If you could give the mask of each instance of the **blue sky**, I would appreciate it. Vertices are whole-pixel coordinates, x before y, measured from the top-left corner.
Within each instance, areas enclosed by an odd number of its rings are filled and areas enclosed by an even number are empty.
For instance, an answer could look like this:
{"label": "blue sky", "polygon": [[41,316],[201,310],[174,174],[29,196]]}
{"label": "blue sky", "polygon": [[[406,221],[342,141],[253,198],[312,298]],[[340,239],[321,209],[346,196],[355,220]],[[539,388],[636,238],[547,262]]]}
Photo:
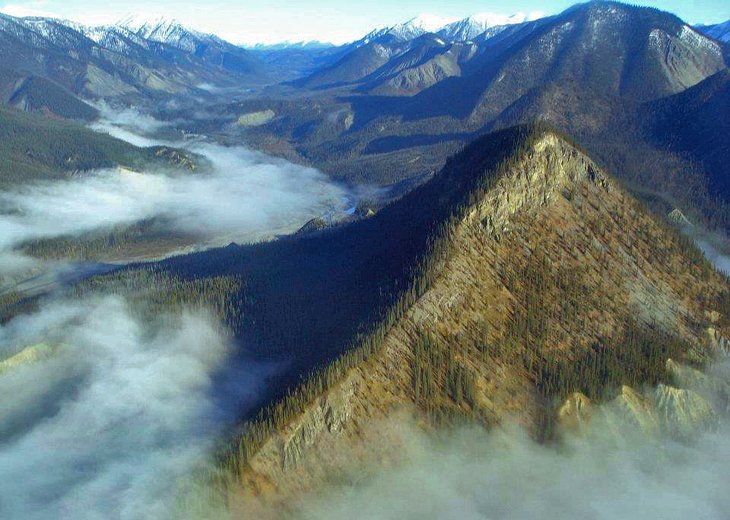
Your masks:
{"label": "blue sky", "polygon": [[[15,15],[34,15],[62,17],[90,24],[109,23],[130,14],[153,16],[163,15],[174,17],[187,25],[216,34],[236,43],[318,40],[345,42],[358,38],[374,27],[388,26],[425,13],[448,18],[461,18],[475,13],[488,12],[509,15],[518,12],[555,14],[576,2],[568,0],[523,0],[515,2],[488,0],[294,0],[131,0],[124,1],[94,0],[0,0],[0,11]],[[690,23],[713,23],[730,19],[730,0],[672,0],[656,1],[646,0],[645,4],[672,11]]]}

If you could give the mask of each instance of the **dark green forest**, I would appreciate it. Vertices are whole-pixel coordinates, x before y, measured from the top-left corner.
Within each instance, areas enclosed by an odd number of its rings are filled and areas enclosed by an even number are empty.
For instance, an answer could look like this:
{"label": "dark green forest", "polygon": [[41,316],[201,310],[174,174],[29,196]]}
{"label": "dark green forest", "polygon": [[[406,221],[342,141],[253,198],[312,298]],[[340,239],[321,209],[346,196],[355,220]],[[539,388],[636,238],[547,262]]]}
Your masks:
{"label": "dark green forest", "polygon": [[39,76],[30,76],[24,80],[9,99],[9,103],[26,111],[38,112],[55,115],[61,118],[84,121],[92,121],[97,119],[99,115],[98,110],[80,100],[72,93],[62,87],[47,79]]}
{"label": "dark green forest", "polygon": [[0,188],[36,180],[64,178],[76,172],[118,166],[139,169],[153,162],[165,165],[177,157],[169,157],[170,151],[164,148],[139,148],[105,134],[95,132],[76,122],[49,118],[39,114],[23,112],[16,109],[0,106]]}

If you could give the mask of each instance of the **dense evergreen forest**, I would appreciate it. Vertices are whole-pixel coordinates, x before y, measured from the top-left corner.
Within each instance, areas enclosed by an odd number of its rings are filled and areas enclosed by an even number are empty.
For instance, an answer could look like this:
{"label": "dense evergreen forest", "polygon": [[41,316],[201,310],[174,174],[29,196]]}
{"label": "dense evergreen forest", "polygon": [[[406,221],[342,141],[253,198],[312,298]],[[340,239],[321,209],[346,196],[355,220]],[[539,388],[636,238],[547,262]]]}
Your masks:
{"label": "dense evergreen forest", "polygon": [[54,115],[66,119],[85,121],[93,121],[99,117],[99,111],[95,108],[82,101],[73,94],[62,87],[47,79],[39,76],[32,76],[25,79],[9,99],[10,104],[26,111],[37,112]]}
{"label": "dense evergreen forest", "polygon": [[122,166],[134,169],[140,169],[149,164],[175,164],[180,161],[180,153],[163,147],[140,148],[105,134],[96,132],[76,122],[49,118],[40,114],[26,112],[0,105],[0,189],[26,182],[42,179],[54,179],[68,177],[76,172],[109,167]]}

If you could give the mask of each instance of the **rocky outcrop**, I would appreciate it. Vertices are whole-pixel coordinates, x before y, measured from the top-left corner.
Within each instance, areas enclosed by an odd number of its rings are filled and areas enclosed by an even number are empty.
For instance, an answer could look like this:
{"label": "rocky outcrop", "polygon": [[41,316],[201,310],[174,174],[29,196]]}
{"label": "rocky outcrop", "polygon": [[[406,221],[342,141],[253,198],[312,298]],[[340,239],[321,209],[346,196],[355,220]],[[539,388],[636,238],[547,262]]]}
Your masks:
{"label": "rocky outcrop", "polygon": [[331,434],[336,434],[342,431],[344,424],[349,420],[351,413],[351,402],[347,397],[352,395],[337,393],[331,398],[323,398],[319,405],[313,408],[287,437],[282,441],[281,450],[282,469],[287,470],[296,467],[303,458],[306,449],[315,443],[320,433],[327,432]]}
{"label": "rocky outcrop", "polygon": [[270,480],[277,483],[289,471],[293,470],[311,459],[311,449],[321,442],[328,443],[339,436],[352,416],[358,384],[356,380],[349,379],[331,390],[328,394],[322,397],[284,431],[268,442],[262,449],[253,466],[265,472]]}
{"label": "rocky outcrop", "polygon": [[692,227],[692,224],[682,212],[682,211],[677,208],[673,209],[668,215],[668,219],[675,224],[681,227]]}
{"label": "rocky outcrop", "polygon": [[513,216],[525,208],[534,209],[548,205],[560,196],[573,197],[575,191],[575,187],[585,181],[594,184],[607,193],[611,190],[611,184],[592,161],[572,147],[567,145],[557,136],[547,135],[530,150],[513,173],[500,179],[498,185],[467,215],[467,220],[479,220],[488,234],[498,240],[502,234],[509,231]]}
{"label": "rocky outcrop", "polygon": [[710,368],[708,374],[668,359],[667,368],[676,385],[660,384],[653,390],[643,393],[624,385],[618,395],[606,404],[596,405],[581,393],[573,393],[559,409],[558,417],[560,426],[570,432],[586,432],[590,426],[615,438],[630,438],[636,434],[656,438],[662,435],[678,440],[688,440],[701,432],[714,429],[718,425],[720,416],[726,416],[729,412],[730,381],[724,372]]}
{"label": "rocky outcrop", "polygon": [[28,346],[20,351],[16,354],[0,361],[0,376],[5,372],[12,370],[20,366],[39,362],[52,356],[56,349],[53,347],[44,343],[40,343],[40,344]]}
{"label": "rocky outcrop", "polygon": [[583,430],[589,424],[594,412],[591,400],[581,392],[576,392],[572,394],[558,410],[558,419],[562,427],[574,432]]}
{"label": "rocky outcrop", "polygon": [[705,430],[716,426],[718,422],[718,417],[709,402],[694,391],[672,387],[661,383],[654,392],[654,399],[663,431],[672,438],[685,439],[690,438],[699,431]]}
{"label": "rocky outcrop", "polygon": [[160,147],[155,152],[156,157],[164,160],[174,166],[193,171],[197,170],[197,164],[191,155],[176,149],[165,147]]}
{"label": "rocky outcrop", "polygon": [[652,402],[630,387],[624,385],[619,394],[602,409],[603,417],[612,432],[616,435],[621,435],[627,431],[635,431],[648,436],[657,436],[660,430],[659,419]]}

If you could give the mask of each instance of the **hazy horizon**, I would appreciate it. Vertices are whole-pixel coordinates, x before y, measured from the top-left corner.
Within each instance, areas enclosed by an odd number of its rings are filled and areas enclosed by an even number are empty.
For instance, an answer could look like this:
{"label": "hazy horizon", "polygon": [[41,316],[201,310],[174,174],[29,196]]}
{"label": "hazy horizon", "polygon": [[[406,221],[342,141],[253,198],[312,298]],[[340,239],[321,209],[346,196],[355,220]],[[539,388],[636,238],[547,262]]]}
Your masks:
{"label": "hazy horizon", "polygon": [[[266,2],[255,0],[241,3],[230,0],[213,0],[202,7],[195,5],[181,5],[171,0],[159,0],[151,10],[148,3],[137,0],[125,3],[123,8],[92,0],[14,0],[0,3],[0,12],[14,16],[40,16],[67,19],[87,25],[100,25],[113,23],[131,15],[153,18],[162,16],[175,19],[192,28],[217,35],[231,42],[247,46],[288,42],[305,42],[316,41],[340,44],[357,40],[375,28],[387,27],[424,15],[440,19],[446,24],[475,14],[488,13],[506,16],[522,13],[531,18],[556,14],[579,2],[567,0],[525,0],[508,6],[491,0],[476,2],[460,0],[446,4],[429,0],[407,0],[396,4],[379,0],[365,4],[346,5],[332,0],[312,0],[305,5],[289,0]],[[691,24],[710,24],[730,20],[730,3],[719,0],[705,0],[688,3],[677,0],[664,1],[647,1],[640,4],[659,8],[676,14]]]}

